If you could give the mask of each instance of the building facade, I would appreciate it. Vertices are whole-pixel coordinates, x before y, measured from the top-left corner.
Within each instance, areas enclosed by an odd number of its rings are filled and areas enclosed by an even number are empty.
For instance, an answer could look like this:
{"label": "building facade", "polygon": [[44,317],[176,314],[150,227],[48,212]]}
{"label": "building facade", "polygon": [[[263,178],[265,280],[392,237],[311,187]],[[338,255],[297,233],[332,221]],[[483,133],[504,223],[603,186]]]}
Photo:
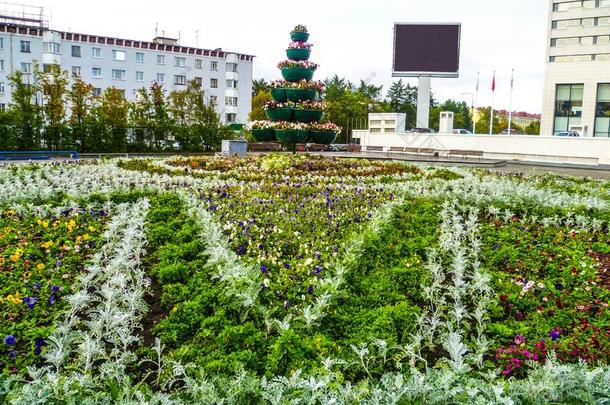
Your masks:
{"label": "building facade", "polygon": [[548,36],[541,130],[542,135],[554,134],[563,131],[576,130],[584,137],[610,137],[610,0],[549,0]]}
{"label": "building facade", "polygon": [[244,54],[182,46],[174,39],[158,37],[149,42],[123,39],[112,37],[64,32],[47,29],[42,20],[22,19],[9,16],[0,16],[0,108],[4,108],[11,103],[11,89],[7,77],[18,69],[30,77],[35,63],[42,69],[47,65],[58,65],[72,75],[77,75],[94,87],[94,96],[99,95],[104,89],[112,86],[124,91],[126,99],[134,100],[137,91],[157,81],[168,91],[185,89],[188,81],[195,80],[201,84],[207,101],[214,104],[223,123],[246,123],[251,109],[253,56]]}

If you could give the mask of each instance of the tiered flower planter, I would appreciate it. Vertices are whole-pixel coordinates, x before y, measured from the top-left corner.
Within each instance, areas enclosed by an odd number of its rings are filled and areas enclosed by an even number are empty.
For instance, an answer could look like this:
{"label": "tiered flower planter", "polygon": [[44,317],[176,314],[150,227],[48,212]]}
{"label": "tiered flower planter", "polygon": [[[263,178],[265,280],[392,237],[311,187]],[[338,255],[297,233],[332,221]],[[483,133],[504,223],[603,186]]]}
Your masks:
{"label": "tiered flower planter", "polygon": [[324,118],[324,104],[318,100],[324,88],[323,84],[311,81],[318,66],[309,61],[312,45],[308,43],[309,35],[304,26],[297,26],[291,34],[292,42],[286,51],[288,59],[278,65],[284,81],[272,83],[273,87],[271,94],[274,101],[265,104],[266,117],[272,122],[253,122],[252,135],[257,142],[268,142],[274,140],[286,144],[291,144],[294,152],[295,144],[310,142],[325,144],[329,144],[334,141],[340,129],[333,124],[318,124]]}

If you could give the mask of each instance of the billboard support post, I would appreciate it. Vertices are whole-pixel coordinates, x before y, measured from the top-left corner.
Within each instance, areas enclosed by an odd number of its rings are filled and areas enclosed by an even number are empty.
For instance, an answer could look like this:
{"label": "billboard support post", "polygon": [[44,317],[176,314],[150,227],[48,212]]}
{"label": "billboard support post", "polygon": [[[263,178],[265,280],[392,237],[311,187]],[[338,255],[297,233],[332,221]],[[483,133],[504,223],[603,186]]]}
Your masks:
{"label": "billboard support post", "polygon": [[430,109],[431,89],[431,76],[419,76],[418,93],[416,126],[419,128],[429,128],[429,113]]}

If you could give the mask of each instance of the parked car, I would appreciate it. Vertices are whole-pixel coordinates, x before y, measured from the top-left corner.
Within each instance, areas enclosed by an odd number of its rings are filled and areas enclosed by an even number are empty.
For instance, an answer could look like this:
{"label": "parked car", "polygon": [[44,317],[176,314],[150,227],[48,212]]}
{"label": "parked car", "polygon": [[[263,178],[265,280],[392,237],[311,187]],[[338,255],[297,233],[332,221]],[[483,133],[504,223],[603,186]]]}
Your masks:
{"label": "parked car", "polygon": [[510,130],[510,134],[508,132],[508,128],[507,128],[501,132],[500,131],[500,135],[524,135],[522,134],[524,133],[518,130],[513,128]]}
{"label": "parked car", "polygon": [[578,132],[574,131],[563,131],[556,133],[555,136],[568,137],[580,137],[580,135]]}
{"label": "parked car", "polygon": [[410,130],[407,132],[414,133],[435,133],[435,131],[433,129],[429,128],[414,128]]}
{"label": "parked car", "polygon": [[464,129],[453,129],[452,133],[454,134],[465,135],[472,135],[472,132],[470,130]]}

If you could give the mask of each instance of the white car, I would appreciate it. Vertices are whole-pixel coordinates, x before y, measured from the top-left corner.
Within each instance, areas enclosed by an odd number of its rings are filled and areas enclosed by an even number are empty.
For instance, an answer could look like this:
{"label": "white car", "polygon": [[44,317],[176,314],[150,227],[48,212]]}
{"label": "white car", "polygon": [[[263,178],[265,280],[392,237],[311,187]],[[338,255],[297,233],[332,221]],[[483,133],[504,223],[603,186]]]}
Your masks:
{"label": "white car", "polygon": [[555,136],[566,137],[580,137],[580,135],[578,132],[574,131],[563,131],[556,133]]}

